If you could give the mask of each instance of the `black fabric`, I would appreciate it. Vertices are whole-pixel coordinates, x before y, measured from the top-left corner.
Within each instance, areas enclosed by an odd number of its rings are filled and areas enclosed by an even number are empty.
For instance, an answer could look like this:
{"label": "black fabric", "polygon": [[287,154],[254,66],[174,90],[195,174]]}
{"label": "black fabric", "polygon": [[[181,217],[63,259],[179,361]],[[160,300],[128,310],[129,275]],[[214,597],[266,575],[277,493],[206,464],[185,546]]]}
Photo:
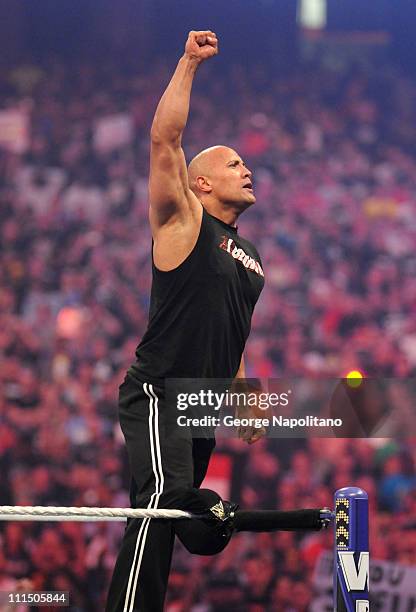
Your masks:
{"label": "black fabric", "polygon": [[[137,381],[128,374],[120,387],[119,402],[119,415],[121,427],[125,438],[132,476],[130,496],[133,507],[149,507],[149,502],[157,500],[151,507],[182,509],[194,513],[207,514],[210,507],[220,502],[220,497],[213,491],[199,488],[206,473],[210,455],[215,445],[215,440],[192,439],[188,428],[175,428],[166,405],[162,389]],[[190,552],[200,554],[215,554],[223,549],[231,536],[231,531],[223,527],[219,521],[210,521],[203,518],[188,520],[129,519],[115,566],[107,600],[106,612],[138,611],[145,612],[162,612],[168,579],[175,533]]]}
{"label": "black fabric", "polygon": [[152,271],[153,277],[148,328],[136,351],[137,362],[130,367],[140,379],[157,383],[167,378],[233,378],[237,372],[246,341],[249,334],[253,310],[264,284],[264,276],[259,255],[253,244],[238,235],[237,229],[208,214],[204,209],[199,237],[193,250],[183,263],[170,272],[159,271],[153,264]]}
{"label": "black fabric", "polygon": [[148,328],[136,351],[137,362],[131,366],[124,382],[120,387],[119,417],[127,448],[132,475],[130,495],[132,507],[175,508],[206,515],[200,518],[179,520],[134,519],[128,521],[108,594],[106,612],[162,612],[171,561],[175,532],[189,552],[200,554],[215,554],[225,547],[232,533],[229,523],[206,518],[209,509],[222,500],[215,492],[200,489],[215,442],[213,438],[193,439],[190,429],[175,426],[177,410],[165,404],[164,383],[167,378],[209,378],[232,379],[237,372],[250,328],[253,310],[264,284],[264,276],[259,255],[252,244],[239,236],[236,229],[211,216],[204,209],[199,237],[193,250],[183,263],[170,272],[160,272],[154,265]]}
{"label": "black fabric", "polygon": [[320,516],[321,511],[317,509],[307,509],[295,511],[276,511],[270,510],[260,511],[252,511],[236,510],[233,522],[234,528],[238,531],[263,532],[281,530],[291,531],[308,530],[321,530],[322,526],[322,522]]}
{"label": "black fabric", "polygon": [[[210,456],[215,445],[214,439],[192,439],[189,429],[175,426],[171,407],[167,406],[162,389],[147,383],[142,383],[128,374],[120,387],[119,402],[119,415],[121,427],[125,438],[132,475],[130,497],[133,507],[171,508],[185,510],[201,516],[197,518],[176,520],[156,519],[129,519],[114,570],[107,599],[106,612],[163,612],[175,533],[189,552],[201,555],[212,555],[224,550],[234,531],[273,531],[277,529],[320,529],[320,510],[305,510],[289,512],[269,511],[241,511],[235,504],[224,502],[215,491],[199,488],[205,476]],[[223,502],[224,514],[223,521],[216,517],[212,510],[219,502]]]}

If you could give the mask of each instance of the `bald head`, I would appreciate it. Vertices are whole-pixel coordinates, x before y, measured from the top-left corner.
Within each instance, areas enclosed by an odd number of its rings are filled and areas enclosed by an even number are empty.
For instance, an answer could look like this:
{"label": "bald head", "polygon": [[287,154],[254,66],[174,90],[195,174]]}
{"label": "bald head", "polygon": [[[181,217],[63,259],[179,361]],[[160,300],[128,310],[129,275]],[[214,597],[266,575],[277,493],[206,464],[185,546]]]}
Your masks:
{"label": "bald head", "polygon": [[205,178],[210,179],[214,171],[215,167],[218,163],[223,163],[230,154],[236,155],[235,150],[223,145],[216,145],[206,149],[197,154],[190,162],[188,166],[188,176],[189,186],[192,191],[198,195],[202,191],[198,185],[197,178],[201,176]]}
{"label": "bald head", "polygon": [[252,187],[251,178],[252,174],[242,159],[234,149],[223,145],[216,145],[202,151],[191,160],[188,167],[188,183],[191,190],[211,215],[220,217],[227,208],[234,211],[230,217],[235,220],[235,216],[253,204],[256,200]]}

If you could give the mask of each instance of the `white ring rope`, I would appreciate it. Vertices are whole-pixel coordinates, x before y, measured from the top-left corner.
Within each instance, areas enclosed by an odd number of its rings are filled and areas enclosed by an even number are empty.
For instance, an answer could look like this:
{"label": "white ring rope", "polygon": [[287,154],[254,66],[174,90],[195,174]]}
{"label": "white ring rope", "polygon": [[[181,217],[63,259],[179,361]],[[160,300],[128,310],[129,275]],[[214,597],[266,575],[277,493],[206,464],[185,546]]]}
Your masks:
{"label": "white ring rope", "polygon": [[146,509],[116,508],[80,507],[13,506],[0,506],[0,520],[9,521],[117,521],[122,521],[128,518],[182,519],[194,517],[191,513],[179,510],[171,509]]}

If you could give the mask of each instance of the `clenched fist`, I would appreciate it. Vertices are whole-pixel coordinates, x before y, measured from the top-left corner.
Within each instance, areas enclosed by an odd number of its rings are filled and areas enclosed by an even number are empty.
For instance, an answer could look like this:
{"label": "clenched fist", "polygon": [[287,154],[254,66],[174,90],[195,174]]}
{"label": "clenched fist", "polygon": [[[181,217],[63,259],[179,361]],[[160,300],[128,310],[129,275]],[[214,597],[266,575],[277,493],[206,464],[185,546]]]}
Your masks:
{"label": "clenched fist", "polygon": [[215,33],[211,31],[190,31],[185,48],[185,55],[190,58],[195,60],[199,63],[217,54],[218,52],[218,41]]}

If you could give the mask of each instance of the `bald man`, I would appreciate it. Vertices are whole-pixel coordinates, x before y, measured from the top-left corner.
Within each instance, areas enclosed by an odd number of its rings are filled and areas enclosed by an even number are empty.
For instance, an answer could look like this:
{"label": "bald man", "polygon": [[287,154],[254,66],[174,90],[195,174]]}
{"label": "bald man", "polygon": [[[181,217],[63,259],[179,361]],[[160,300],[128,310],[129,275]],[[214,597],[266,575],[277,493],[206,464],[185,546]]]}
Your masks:
{"label": "bald man", "polygon": [[[136,351],[137,360],[129,369],[120,390],[119,411],[121,427],[125,437],[132,475],[130,496],[133,507],[182,509],[212,518],[173,521],[148,519],[129,521],[114,571],[106,608],[108,612],[136,610],[162,612],[175,533],[190,552],[198,554],[215,554],[225,547],[232,532],[229,516],[234,515],[233,528],[239,529],[235,505],[223,501],[215,492],[200,488],[215,442],[211,437],[194,438],[190,429],[180,430],[175,424],[177,409],[166,401],[165,379],[229,379],[245,377],[243,351],[249,333],[253,310],[264,284],[264,275],[257,249],[238,234],[236,224],[239,215],[255,203],[251,172],[236,151],[226,146],[214,146],[199,153],[187,167],[181,141],[188,116],[192,83],[199,65],[218,53],[217,36],[209,30],[189,33],[183,56],[157,108],[151,130],[151,153],[149,186],[150,206],[149,215],[153,241],[152,284],[149,326]],[[246,427],[239,430],[240,437],[251,444],[265,434],[263,428]]]}

